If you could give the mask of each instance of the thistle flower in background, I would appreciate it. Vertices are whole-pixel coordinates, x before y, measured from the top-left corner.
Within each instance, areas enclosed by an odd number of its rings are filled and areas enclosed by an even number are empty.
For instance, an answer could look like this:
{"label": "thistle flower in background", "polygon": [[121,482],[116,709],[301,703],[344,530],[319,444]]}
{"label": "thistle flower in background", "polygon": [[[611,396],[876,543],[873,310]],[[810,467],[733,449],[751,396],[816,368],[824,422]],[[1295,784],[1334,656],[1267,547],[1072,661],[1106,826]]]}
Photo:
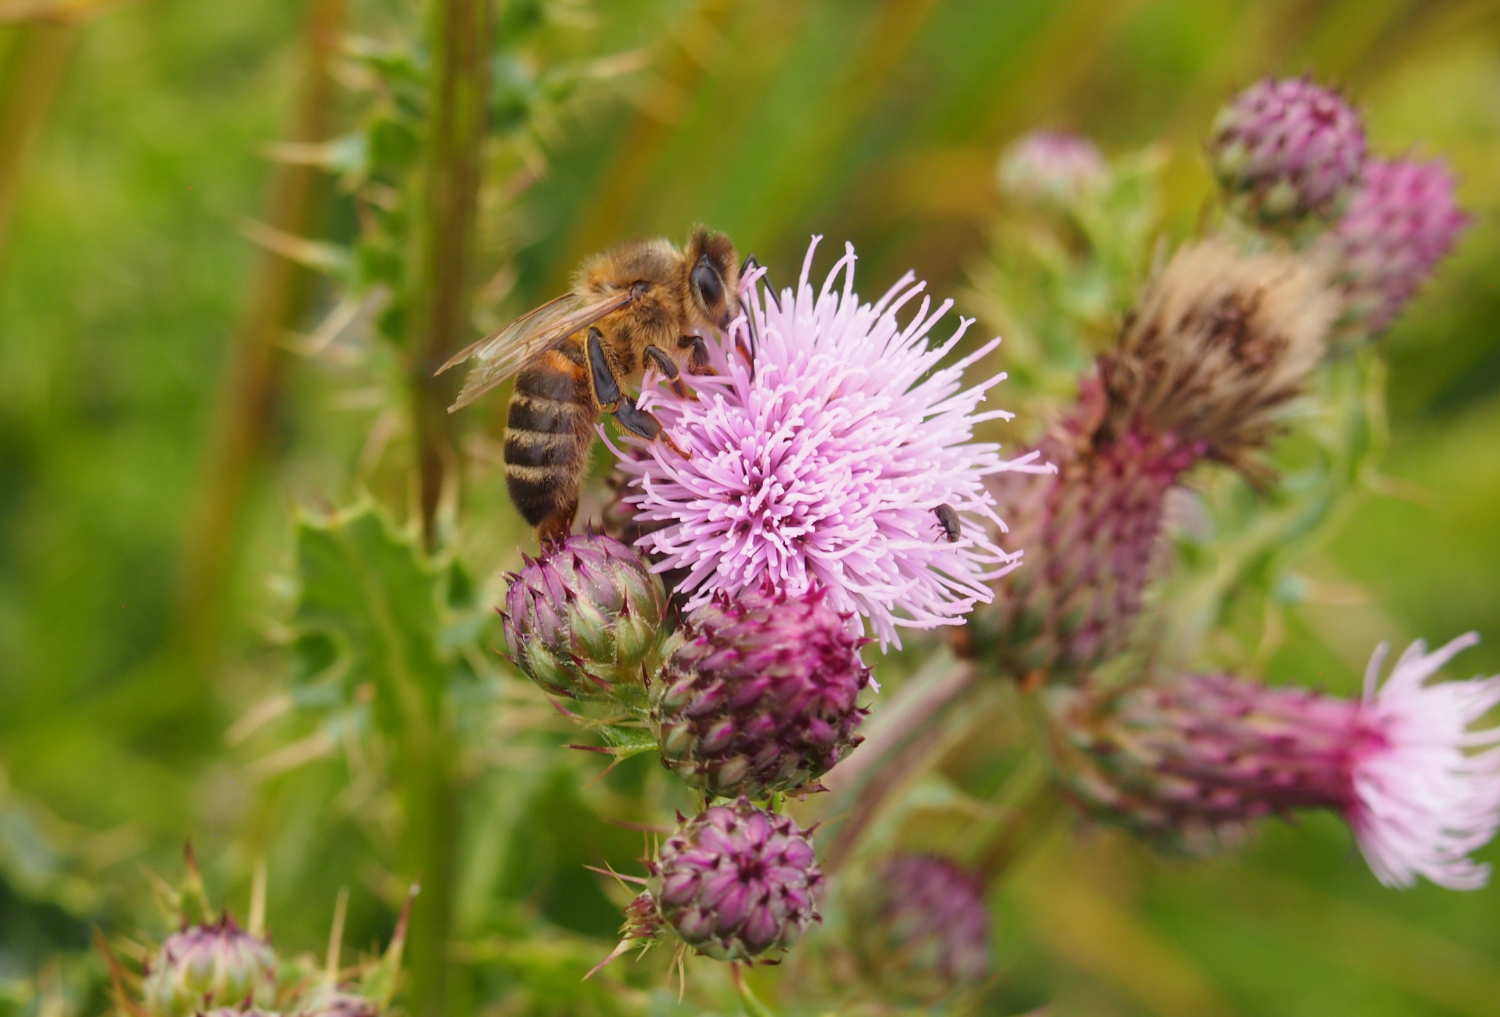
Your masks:
{"label": "thistle flower in background", "polygon": [[[816,237],[795,290],[760,295],[753,272],[742,282],[742,303],[754,324],[754,371],[748,362],[751,336],[746,317],[733,324],[729,341],[707,343],[715,376],[695,377],[696,398],[680,398],[663,385],[646,385],[640,405],[656,414],[690,459],[650,444],[646,458],[621,457],[619,467],[630,475],[633,492],[625,498],[643,524],[663,524],[640,538],[638,545],[659,556],[655,570],[687,569],[679,591],[688,595],[687,609],[705,606],[721,591],[733,598],[769,582],[794,596],[821,585],[833,610],[865,617],[882,646],[899,642],[897,626],[924,628],[959,624],[975,604],[992,599],[987,583],[1015,567],[1020,555],[999,549],[987,529],[1004,529],[982,480],[1005,470],[1037,470],[1030,457],[1007,463],[994,444],[972,441],[974,425],[1010,414],[974,411],[1003,374],[961,389],[962,371],[993,349],[998,339],[947,367],[937,367],[968,329],[966,320],[948,340],[931,349],[928,335],[951,301],[931,312],[928,298],[904,328],[896,313],[923,290],[908,273],[874,305],[861,304],[853,289],[854,253],[851,245],[816,293],[808,282]],[[948,540],[936,512],[946,504],[959,517],[957,540]]]}
{"label": "thistle flower in background", "polygon": [[866,978],[887,990],[922,999],[942,997],[983,982],[991,975],[989,915],[981,882],[949,860],[929,855],[900,855],[888,860],[868,879],[850,905],[850,933],[854,949]]}
{"label": "thistle flower in background", "polygon": [[1247,217],[1269,225],[1293,225],[1309,218],[1330,218],[1337,215],[1359,180],[1367,149],[1360,115],[1333,90],[1322,88],[1305,78],[1265,79],[1237,94],[1216,116],[1207,146],[1210,163],[1231,207]]}
{"label": "thistle flower in background", "polygon": [[692,786],[717,796],[761,798],[772,792],[802,789],[829,770],[862,740],[854,733],[867,711],[858,708],[858,695],[871,683],[871,674],[860,658],[859,641],[849,633],[848,619],[829,607],[822,587],[797,596],[766,590],[741,593],[733,602],[723,596],[689,614],[668,647],[669,655],[652,687],[650,721],[666,765]]}
{"label": "thistle flower in background", "polygon": [[504,613],[504,631],[509,653],[523,672],[546,692],[571,698],[596,700],[643,695],[644,675],[656,668],[665,631],[662,622],[667,600],[660,581],[633,550],[609,535],[575,535],[547,549],[511,580]]}
{"label": "thistle flower in background", "polygon": [[1360,189],[1335,227],[1318,240],[1317,253],[1327,260],[1346,303],[1338,331],[1348,339],[1378,335],[1390,327],[1442,259],[1447,256],[1470,222],[1456,202],[1454,178],[1442,161],[1371,159],[1367,162]]}
{"label": "thistle flower in background", "polygon": [[1084,380],[1077,405],[1040,443],[1039,454],[1059,468],[1055,477],[999,477],[989,480],[1017,543],[1028,548],[1027,565],[996,590],[996,605],[977,614],[970,625],[979,651],[1017,678],[1087,670],[1124,649],[1155,562],[1166,494],[1193,465],[1206,458],[1231,464],[1255,478],[1265,473],[1257,458],[1280,425],[1280,413],[1302,390],[1304,380],[1324,351],[1324,340],[1338,303],[1311,268],[1287,254],[1246,255],[1223,243],[1209,240],[1180,251],[1149,286],[1137,310],[1127,319],[1116,349],[1099,357],[1097,377]]}
{"label": "thistle flower in background", "polygon": [[358,994],[330,986],[320,986],[300,1001],[292,1011],[293,1017],[380,1017],[382,1009],[377,1002]]}
{"label": "thistle flower in background", "polygon": [[268,1004],[276,997],[278,960],[269,943],[241,929],[227,913],[217,922],[186,927],[167,937],[150,961],[142,986],[143,1006],[155,1017],[186,1017],[217,1003],[238,1006],[245,1003]]}
{"label": "thistle flower in background", "polygon": [[626,940],[610,957],[616,956],[631,939],[651,939],[668,929],[699,954],[727,961],[773,961],[794,944],[812,922],[821,920],[815,903],[823,888],[823,877],[815,861],[809,836],[790,817],[759,809],[742,797],[735,804],[715,806],[684,822],[661,847],[655,860],[649,862],[648,890],[637,897],[627,909]]}
{"label": "thistle flower in background", "polygon": [[1198,852],[1239,835],[1258,818],[1312,808],[1334,809],[1344,816],[1376,877],[1387,886],[1407,887],[1420,876],[1450,889],[1475,889],[1486,883],[1489,869],[1468,856],[1493,838],[1500,825],[1500,728],[1468,729],[1500,701],[1500,677],[1428,684],[1428,679],[1477,637],[1470,633],[1429,654],[1419,640],[1401,656],[1384,685],[1378,683],[1386,648],[1382,645],[1371,658],[1364,697],[1353,701],[1295,688],[1272,688],[1222,675],[1193,676],[1171,684],[1142,686],[1113,698],[1096,692],[1065,693],[1057,699],[1061,738],[1072,751],[1064,753],[1064,772],[1075,797],[1091,811],[1167,846]]}
{"label": "thistle flower in background", "polygon": [[1100,189],[1108,180],[1109,168],[1098,148],[1089,139],[1064,131],[1036,131],[1015,140],[1003,152],[997,168],[997,180],[1003,192],[1020,201],[1042,205],[1067,205],[1086,194]]}

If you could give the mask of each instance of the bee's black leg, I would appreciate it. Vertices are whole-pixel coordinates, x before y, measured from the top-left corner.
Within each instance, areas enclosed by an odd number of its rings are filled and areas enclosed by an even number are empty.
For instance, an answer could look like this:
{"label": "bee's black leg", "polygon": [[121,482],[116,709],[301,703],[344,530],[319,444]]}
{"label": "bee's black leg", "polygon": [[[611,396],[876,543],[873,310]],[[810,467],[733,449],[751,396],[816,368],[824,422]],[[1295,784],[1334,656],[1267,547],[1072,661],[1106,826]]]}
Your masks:
{"label": "bee's black leg", "polygon": [[644,351],[645,356],[650,359],[669,381],[672,390],[679,398],[688,399],[696,399],[686,384],[675,361],[664,351],[653,345],[647,345]]}
{"label": "bee's black leg", "polygon": [[590,328],[587,340],[587,348],[594,390],[597,400],[604,409],[612,410],[621,402],[623,395],[618,381],[615,377],[602,348],[602,332],[597,328]]}
{"label": "bee's black leg", "polygon": [[649,440],[659,440],[685,459],[691,458],[690,454],[677,445],[662,427],[660,421],[650,412],[638,408],[630,400],[623,400],[612,413],[623,428]]}
{"label": "bee's black leg", "polygon": [[688,365],[688,373],[698,375],[711,375],[716,374],[710,363],[706,342],[702,337],[694,335],[685,335],[680,337],[678,344],[679,348],[692,348]]}
{"label": "bee's black leg", "polygon": [[[748,363],[751,381],[755,381],[756,359],[758,340],[754,316],[748,308],[741,308],[745,311],[749,340]],[[751,254],[746,259],[739,272],[742,278],[748,272],[762,267],[755,256]],[[765,276],[762,276],[762,282],[765,282]]]}

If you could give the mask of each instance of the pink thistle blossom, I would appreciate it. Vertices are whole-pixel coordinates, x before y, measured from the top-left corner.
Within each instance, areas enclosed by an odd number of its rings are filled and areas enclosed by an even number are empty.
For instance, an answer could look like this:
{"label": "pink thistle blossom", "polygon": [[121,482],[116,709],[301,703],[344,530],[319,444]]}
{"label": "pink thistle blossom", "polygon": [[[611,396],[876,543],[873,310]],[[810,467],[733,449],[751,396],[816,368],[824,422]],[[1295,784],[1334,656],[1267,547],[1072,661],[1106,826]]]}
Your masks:
{"label": "pink thistle blossom", "polygon": [[[1479,641],[1476,633],[1470,633],[1429,654],[1419,639],[1401,655],[1384,685],[1376,688],[1387,645],[1377,647],[1367,670],[1365,696],[1360,705],[1361,723],[1380,736],[1354,757],[1351,774],[1356,799],[1345,813],[1364,855],[1379,879],[1388,886],[1410,886],[1419,875],[1450,889],[1476,889],[1488,882],[1489,866],[1474,863],[1467,855],[1492,840],[1500,823],[1500,726],[1471,732],[1468,727],[1500,702],[1500,677],[1427,685],[1427,680],[1458,653]],[[1474,754],[1465,749],[1489,747]]]}
{"label": "pink thistle blossom", "polygon": [[1500,702],[1500,677],[1426,684],[1439,668],[1478,639],[1470,633],[1429,654],[1420,640],[1403,653],[1383,687],[1376,685],[1387,647],[1378,647],[1370,662],[1363,699],[1345,699],[1295,687],[1270,687],[1224,675],[1193,675],[1176,682],[1138,686],[1118,695],[1083,693],[1058,697],[1067,742],[1080,751],[1064,767],[1076,799],[1089,810],[1167,846],[1196,851],[1237,838],[1248,825],[1263,817],[1323,807],[1343,815],[1377,878],[1387,886],[1407,887],[1420,876],[1449,889],[1475,889],[1487,883],[1489,869],[1468,857],[1500,830],[1500,726],[1470,732],[1469,727]]}
{"label": "pink thistle blossom", "polygon": [[[637,457],[619,456],[632,490],[625,500],[646,532],[637,543],[656,555],[656,571],[686,570],[679,588],[689,610],[708,604],[721,591],[732,598],[769,582],[794,597],[816,585],[826,589],[830,608],[864,616],[883,647],[900,643],[896,628],[958,625],[974,606],[994,596],[986,584],[1017,566],[1021,553],[1003,551],[990,536],[991,527],[1005,530],[982,478],[1008,470],[1046,471],[1030,455],[1009,463],[999,457],[999,445],[972,441],[974,425],[1012,414],[974,411],[1004,373],[963,390],[961,373],[996,347],[998,338],[946,368],[937,365],[955,347],[973,320],[962,319],[954,335],[934,346],[928,335],[953,301],[932,310],[928,296],[904,328],[896,313],[925,288],[908,272],[876,304],[861,304],[854,290],[854,250],[850,244],[818,292],[809,284],[815,237],[795,290],[759,291],[760,273],[747,273],[740,292],[745,313],[731,325],[728,338],[708,338],[713,375],[693,378],[697,398],[682,398],[648,378],[640,405],[656,414],[690,459],[654,442]],[[958,513],[957,539],[949,541],[936,513],[945,504]],[[754,368],[749,363],[751,332],[747,316],[754,320]]]}

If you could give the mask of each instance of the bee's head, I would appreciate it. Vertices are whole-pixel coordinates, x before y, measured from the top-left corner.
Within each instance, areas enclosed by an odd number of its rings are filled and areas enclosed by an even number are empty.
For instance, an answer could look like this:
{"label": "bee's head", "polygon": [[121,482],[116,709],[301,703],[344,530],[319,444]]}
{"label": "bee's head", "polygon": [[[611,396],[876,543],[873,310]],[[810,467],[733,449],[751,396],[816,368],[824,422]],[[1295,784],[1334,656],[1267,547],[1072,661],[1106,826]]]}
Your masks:
{"label": "bee's head", "polygon": [[738,311],[738,255],[731,241],[723,234],[709,231],[700,226],[695,228],[688,242],[686,254],[687,285],[695,317],[722,330],[726,329]]}

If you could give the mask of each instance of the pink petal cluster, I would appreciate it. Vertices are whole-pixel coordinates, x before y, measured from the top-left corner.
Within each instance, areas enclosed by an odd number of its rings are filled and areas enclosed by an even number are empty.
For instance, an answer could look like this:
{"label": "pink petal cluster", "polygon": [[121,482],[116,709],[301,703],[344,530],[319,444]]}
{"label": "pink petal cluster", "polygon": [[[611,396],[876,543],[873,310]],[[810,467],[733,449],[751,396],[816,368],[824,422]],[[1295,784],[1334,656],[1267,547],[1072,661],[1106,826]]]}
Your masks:
{"label": "pink petal cluster", "polygon": [[1472,632],[1429,654],[1418,640],[1401,655],[1384,685],[1376,687],[1387,648],[1383,643],[1372,656],[1366,676],[1366,693],[1360,707],[1361,723],[1380,736],[1354,757],[1350,775],[1356,798],[1346,815],[1365,857],[1380,880],[1389,886],[1410,886],[1420,876],[1451,889],[1476,889],[1488,882],[1489,866],[1472,862],[1468,854],[1492,840],[1500,826],[1500,726],[1471,732],[1470,727],[1500,702],[1500,677],[1427,685],[1427,680],[1460,651],[1479,642]]}
{"label": "pink petal cluster", "polygon": [[[708,604],[719,591],[733,597],[767,582],[793,595],[821,585],[833,610],[864,616],[882,645],[901,645],[895,629],[959,624],[975,605],[993,598],[986,583],[1018,565],[1020,554],[997,547],[990,528],[1004,529],[983,478],[1007,470],[1044,471],[1028,457],[1007,463],[995,444],[972,441],[975,424],[1010,413],[974,411],[1003,374],[964,389],[962,371],[996,347],[998,338],[946,368],[938,366],[973,322],[965,320],[948,340],[933,345],[928,335],[952,302],[933,308],[925,295],[914,317],[903,327],[896,314],[925,288],[908,273],[875,304],[861,303],[854,290],[854,252],[851,245],[816,292],[809,282],[815,237],[795,289],[762,293],[753,272],[742,283],[741,302],[747,313],[732,324],[728,338],[709,337],[713,375],[692,378],[697,398],[683,398],[648,380],[640,405],[656,414],[689,459],[657,442],[620,461],[632,488],[626,499],[642,526],[660,525],[637,542],[657,556],[656,571],[687,570],[677,592],[689,594],[688,609]],[[949,541],[935,511],[949,505],[960,517],[958,540]]]}

